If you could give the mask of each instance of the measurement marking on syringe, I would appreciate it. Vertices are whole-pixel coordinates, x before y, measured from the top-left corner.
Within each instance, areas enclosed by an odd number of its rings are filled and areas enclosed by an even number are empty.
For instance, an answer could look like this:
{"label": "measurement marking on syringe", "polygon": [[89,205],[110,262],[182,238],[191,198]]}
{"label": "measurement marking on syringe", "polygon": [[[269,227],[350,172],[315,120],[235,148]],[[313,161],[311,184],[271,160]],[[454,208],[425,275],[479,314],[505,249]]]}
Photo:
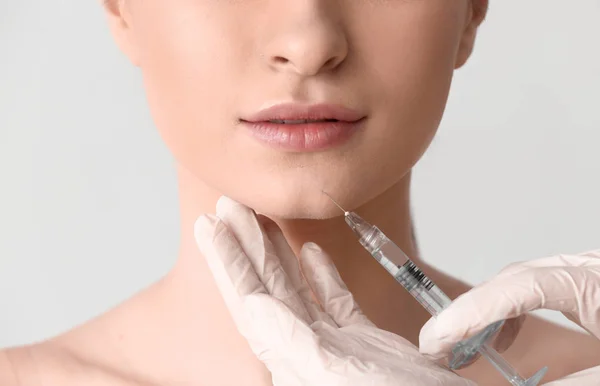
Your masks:
{"label": "measurement marking on syringe", "polygon": [[410,275],[416,279],[420,283],[429,291],[434,285],[434,283],[415,265],[412,261],[408,260],[403,266]]}

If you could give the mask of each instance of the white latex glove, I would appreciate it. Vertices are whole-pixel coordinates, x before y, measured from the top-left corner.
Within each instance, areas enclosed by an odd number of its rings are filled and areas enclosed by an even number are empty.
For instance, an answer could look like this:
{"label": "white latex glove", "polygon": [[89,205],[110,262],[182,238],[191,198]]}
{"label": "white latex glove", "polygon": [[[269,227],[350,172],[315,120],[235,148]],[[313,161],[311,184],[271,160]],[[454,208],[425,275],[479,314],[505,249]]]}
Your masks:
{"label": "white latex glove", "polygon": [[[442,358],[446,356],[454,344],[477,333],[491,323],[505,319],[515,318],[537,309],[547,309],[560,311],[568,318],[582,327],[594,336],[600,339],[600,250],[577,255],[562,255],[510,265],[491,280],[471,290],[458,298],[435,319],[430,319],[421,330],[420,339],[420,351],[434,358]],[[563,379],[544,384],[548,386],[596,386],[600,384],[600,366],[570,375]]]}
{"label": "white latex glove", "polygon": [[273,384],[277,386],[367,386],[416,385],[473,386],[473,383],[424,358],[415,346],[399,336],[377,328],[362,313],[330,260],[314,243],[304,245],[301,255],[302,269],[310,284],[303,278],[298,261],[278,227],[267,219],[259,221],[252,210],[230,199],[222,197],[217,204],[217,216],[201,215],[195,225],[195,236],[199,249],[206,259],[239,331],[247,340],[253,352],[272,373]]}

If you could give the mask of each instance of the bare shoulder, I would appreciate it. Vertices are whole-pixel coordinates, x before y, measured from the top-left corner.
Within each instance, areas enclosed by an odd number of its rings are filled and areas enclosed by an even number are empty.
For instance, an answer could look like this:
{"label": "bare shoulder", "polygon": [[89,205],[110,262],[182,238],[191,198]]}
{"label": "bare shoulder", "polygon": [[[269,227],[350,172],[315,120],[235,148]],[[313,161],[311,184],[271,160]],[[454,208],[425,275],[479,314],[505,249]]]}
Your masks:
{"label": "bare shoulder", "polygon": [[34,345],[11,348],[0,351],[0,386],[76,386],[90,384],[112,386],[150,386],[127,378],[126,374],[121,374],[106,368],[97,363],[91,363],[74,353],[55,345],[50,341]]}
{"label": "bare shoulder", "polygon": [[123,313],[122,309],[128,310],[129,301],[124,304],[57,336],[35,344],[13,347],[0,351],[0,386],[77,386],[84,385],[107,386],[154,386],[147,382],[143,382],[125,369],[118,350],[112,343],[107,332],[116,326],[110,323],[116,314]]}
{"label": "bare shoulder", "polygon": [[600,340],[588,334],[573,330],[551,322],[535,317],[530,317],[523,327],[516,342],[509,350],[510,354],[522,360],[526,368],[539,369],[545,365],[549,367],[546,381],[558,379],[570,374],[592,367],[600,365]]}
{"label": "bare shoulder", "polygon": [[[588,335],[547,321],[538,317],[530,316],[526,320],[515,341],[507,351],[501,354],[524,376],[529,377],[546,365],[550,369],[544,378],[544,382],[553,381],[582,370],[600,365],[600,340]],[[489,386],[496,386],[505,385],[506,381],[484,361],[479,360],[473,365],[458,371],[459,375],[475,381],[479,384]]]}
{"label": "bare shoulder", "polygon": [[[10,386],[35,386],[47,384],[51,386],[55,384],[54,380],[56,372],[52,366],[47,366],[47,363],[40,363],[36,360],[39,355],[39,351],[40,345],[33,345],[29,346],[24,346],[5,349],[0,352],[0,384]],[[60,359],[54,357],[55,361]]]}
{"label": "bare shoulder", "polygon": [[19,381],[15,366],[10,356],[10,350],[0,350],[0,384],[8,386],[19,386]]}
{"label": "bare shoulder", "polygon": [[148,342],[148,334],[142,333],[147,330],[160,330],[162,326],[148,327],[150,322],[159,318],[163,314],[156,310],[160,286],[157,284],[140,292],[111,309],[59,335],[38,343],[0,350],[0,386],[79,386],[83,385],[106,386],[155,386],[159,384],[153,375],[160,366],[160,362],[146,360],[152,344]]}

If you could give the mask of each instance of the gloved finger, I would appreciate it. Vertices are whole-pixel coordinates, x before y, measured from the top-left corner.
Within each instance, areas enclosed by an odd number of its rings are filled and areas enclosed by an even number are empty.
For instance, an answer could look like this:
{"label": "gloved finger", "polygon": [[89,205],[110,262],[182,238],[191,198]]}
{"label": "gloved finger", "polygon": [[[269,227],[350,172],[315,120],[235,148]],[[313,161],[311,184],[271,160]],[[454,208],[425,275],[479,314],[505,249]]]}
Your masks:
{"label": "gloved finger", "polygon": [[[430,355],[440,350],[445,351],[458,342],[477,333],[490,324],[500,320],[514,318],[533,310],[542,308],[565,312],[588,312],[579,308],[580,305],[591,304],[600,304],[599,292],[581,285],[590,281],[586,276],[589,272],[576,267],[563,267],[559,269],[554,267],[526,270],[507,276],[499,277],[480,286],[459,297],[435,319],[430,321],[420,335],[421,351]],[[595,278],[596,282],[600,282],[600,278]]]}
{"label": "gloved finger", "polygon": [[[506,275],[493,279],[490,283],[496,283],[500,280],[517,283],[520,278],[529,278],[529,282],[522,283],[538,290],[540,302],[524,304],[525,312],[540,308],[553,310],[562,312],[568,319],[579,325],[593,335],[600,338],[600,326],[598,322],[600,318],[600,293],[598,285],[600,281],[600,250],[577,255],[562,255],[531,261],[523,264],[524,269],[514,271],[513,275]],[[516,292],[525,296],[524,290]],[[536,298],[531,296],[531,300]]]}
{"label": "gloved finger", "polygon": [[578,256],[581,256],[591,258],[596,260],[593,260],[589,263],[596,264],[600,264],[600,249],[595,249],[597,250],[591,250],[581,253],[578,254]]}
{"label": "gloved finger", "polygon": [[252,321],[249,336],[246,337],[255,355],[269,367],[273,362],[280,362],[293,357],[304,358],[300,360],[296,359],[287,361],[290,365],[297,363],[308,368],[309,362],[319,360],[319,354],[323,354],[318,338],[309,325],[299,320],[285,304],[276,298],[262,294],[246,296],[243,300],[243,309]]}
{"label": "gloved finger", "polygon": [[249,208],[223,195],[218,201],[216,207],[217,214],[233,233],[250,264],[269,294],[281,300],[297,314],[302,320],[308,320],[310,317],[302,301],[296,292],[280,262],[273,245],[259,221],[255,213]]}
{"label": "gloved finger", "polygon": [[194,227],[194,236],[200,252],[204,257],[227,307],[239,331],[244,335],[245,320],[242,309],[240,294],[245,295],[251,293],[263,293],[267,292],[259,278],[255,273],[248,260],[239,246],[235,238],[220,219],[211,215],[201,215],[196,221]]}
{"label": "gloved finger", "polygon": [[544,383],[543,386],[596,386],[599,384],[600,376],[600,366],[591,368],[575,373],[563,378],[548,383]]}
{"label": "gloved finger", "polygon": [[283,233],[277,224],[271,220],[265,219],[262,223],[265,230],[274,247],[277,256],[279,256],[281,264],[296,292],[302,301],[310,317],[309,320],[305,320],[309,325],[314,322],[319,321],[323,321],[327,323],[332,323],[331,319],[327,314],[322,311],[321,307],[316,300],[301,270],[299,261],[289,245]]}
{"label": "gloved finger", "polygon": [[343,327],[356,324],[375,326],[363,313],[354,299],[354,298],[341,278],[334,264],[324,251],[316,243],[306,243],[302,248],[300,255],[300,264],[307,280],[317,299],[325,311],[333,320],[338,326]]}
{"label": "gloved finger", "polygon": [[511,264],[504,268],[500,272],[496,277],[512,275],[532,268],[537,268],[544,267],[548,268],[553,267],[562,267],[566,266],[577,267],[581,267],[600,266],[600,250],[597,250],[575,255],[559,255],[553,256],[521,262]]}

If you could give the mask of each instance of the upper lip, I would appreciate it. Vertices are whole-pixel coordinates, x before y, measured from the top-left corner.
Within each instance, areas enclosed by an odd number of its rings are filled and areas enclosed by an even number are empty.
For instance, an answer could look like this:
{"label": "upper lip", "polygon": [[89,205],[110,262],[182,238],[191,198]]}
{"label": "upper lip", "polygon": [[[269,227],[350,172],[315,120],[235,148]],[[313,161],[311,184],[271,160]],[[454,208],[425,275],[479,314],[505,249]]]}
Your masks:
{"label": "upper lip", "polygon": [[306,104],[288,103],[284,104],[275,105],[243,118],[242,121],[251,122],[263,122],[273,120],[314,120],[333,119],[346,122],[354,122],[366,117],[359,112],[339,105],[331,104]]}

